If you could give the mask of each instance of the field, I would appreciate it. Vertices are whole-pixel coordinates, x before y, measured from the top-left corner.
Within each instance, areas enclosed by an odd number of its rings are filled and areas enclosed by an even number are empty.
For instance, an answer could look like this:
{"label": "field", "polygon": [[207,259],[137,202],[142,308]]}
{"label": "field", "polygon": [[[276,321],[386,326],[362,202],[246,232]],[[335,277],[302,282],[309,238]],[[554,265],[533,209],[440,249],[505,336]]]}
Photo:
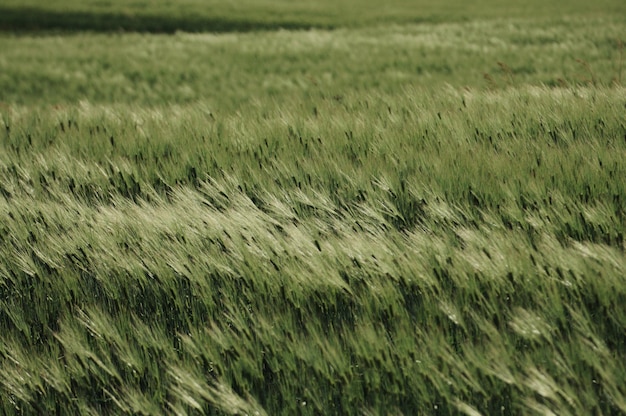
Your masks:
{"label": "field", "polygon": [[4,0],[0,16],[0,413],[10,415],[68,414],[433,415],[626,415],[626,56],[626,2],[615,0],[583,2],[532,1],[511,5],[495,0],[473,2],[392,0],[384,6],[364,0],[306,2],[277,0],[142,2],[66,0],[62,6],[38,0]]}

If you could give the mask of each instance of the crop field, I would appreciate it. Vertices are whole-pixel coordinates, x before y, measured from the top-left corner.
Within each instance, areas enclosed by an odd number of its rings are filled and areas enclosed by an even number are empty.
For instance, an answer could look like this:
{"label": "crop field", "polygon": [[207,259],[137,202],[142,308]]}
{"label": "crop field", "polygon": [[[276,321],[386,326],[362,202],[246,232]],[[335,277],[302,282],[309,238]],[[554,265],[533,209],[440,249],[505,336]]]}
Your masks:
{"label": "crop field", "polygon": [[626,256],[626,4],[623,0],[502,2],[496,1],[354,0],[308,2],[280,0],[82,1],[4,0],[0,6],[0,414],[275,415],[626,415]]}

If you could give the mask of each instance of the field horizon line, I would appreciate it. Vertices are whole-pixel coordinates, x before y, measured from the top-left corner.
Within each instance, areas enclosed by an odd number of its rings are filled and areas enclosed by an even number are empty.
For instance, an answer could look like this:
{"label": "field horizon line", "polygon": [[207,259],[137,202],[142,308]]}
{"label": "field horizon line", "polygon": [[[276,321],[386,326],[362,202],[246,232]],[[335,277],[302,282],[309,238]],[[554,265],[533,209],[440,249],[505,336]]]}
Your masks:
{"label": "field horizon line", "polygon": [[0,7],[0,33],[5,32],[31,33],[55,31],[66,32],[99,32],[103,33],[126,32],[161,34],[172,34],[180,31],[194,33],[240,33],[285,30],[295,31],[316,29],[327,30],[338,29],[336,25],[317,22],[300,22],[289,20],[270,20],[237,18],[183,15],[179,16],[170,16],[155,14],[112,12],[68,11],[59,11],[49,10],[33,7]]}

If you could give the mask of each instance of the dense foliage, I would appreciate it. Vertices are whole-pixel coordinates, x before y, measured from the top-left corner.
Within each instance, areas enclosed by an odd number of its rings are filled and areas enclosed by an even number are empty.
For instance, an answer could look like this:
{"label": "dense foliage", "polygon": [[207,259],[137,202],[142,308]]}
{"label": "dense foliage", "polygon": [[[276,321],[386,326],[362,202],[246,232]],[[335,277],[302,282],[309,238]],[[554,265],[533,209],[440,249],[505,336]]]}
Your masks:
{"label": "dense foliage", "polygon": [[[296,16],[314,30],[208,34],[77,33],[72,31],[4,33],[0,37],[0,404],[2,414],[538,414],[626,414],[626,245],[626,96],[622,41],[626,20],[611,15],[623,2],[568,4],[569,15],[548,19],[558,2],[543,1],[530,11],[519,4],[508,14],[490,4],[445,18],[445,3],[424,4],[429,23],[411,24],[421,14],[399,0],[382,13],[385,23],[370,28],[374,14],[366,8],[346,19],[336,12],[350,2],[303,4],[277,1],[240,5],[203,2],[235,20],[275,11],[280,25]],[[162,0],[146,11],[137,4],[65,2],[61,22],[79,12],[158,16],[176,26],[176,14],[202,17],[200,2],[189,0],[185,8]],[[55,8],[32,1],[24,5],[48,11]],[[19,11],[16,1],[3,6]]]}

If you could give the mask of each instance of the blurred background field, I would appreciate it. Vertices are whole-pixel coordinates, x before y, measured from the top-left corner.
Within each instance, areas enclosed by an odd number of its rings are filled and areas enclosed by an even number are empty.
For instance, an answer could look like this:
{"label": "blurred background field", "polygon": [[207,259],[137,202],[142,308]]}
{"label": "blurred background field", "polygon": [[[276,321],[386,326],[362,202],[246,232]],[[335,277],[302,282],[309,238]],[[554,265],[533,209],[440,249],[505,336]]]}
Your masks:
{"label": "blurred background field", "polygon": [[569,16],[595,17],[602,16],[626,16],[626,5],[622,2],[611,0],[599,0],[592,2],[577,0],[566,2],[531,0],[524,2],[489,0],[480,0],[469,3],[458,0],[433,1],[427,0],[391,0],[383,3],[366,0],[322,0],[314,2],[279,0],[239,0],[235,1],[215,0],[145,0],[133,1],[111,0],[65,0],[61,2],[46,2],[39,0],[5,0],[0,7],[0,28],[7,30],[40,30],[55,29],[69,31],[118,31],[173,32],[178,30],[189,32],[221,32],[278,29],[294,29],[354,27],[386,24],[433,23],[499,18],[523,18],[542,19]]}
{"label": "blurred background field", "polygon": [[257,33],[199,34],[178,33],[174,35],[126,33],[108,34],[34,34],[0,36],[0,86],[3,102],[27,105],[74,103],[81,100],[97,103],[133,103],[150,106],[201,101],[208,104],[216,111],[231,110],[248,101],[273,102],[299,97],[304,101],[327,96],[373,92],[398,93],[414,87],[431,94],[447,85],[457,88],[513,88],[527,85],[557,87],[622,84],[624,76],[623,20],[610,17],[585,19],[580,17],[549,20],[495,20],[413,25],[390,25],[352,29],[292,31],[269,31]]}
{"label": "blurred background field", "polygon": [[626,268],[624,236],[626,225],[626,90],[624,84],[626,5],[623,1],[577,2],[438,2],[395,0],[381,5],[363,0],[306,2],[264,1],[41,2],[5,0],[0,8],[0,414],[436,414],[441,415],[626,414]]}

